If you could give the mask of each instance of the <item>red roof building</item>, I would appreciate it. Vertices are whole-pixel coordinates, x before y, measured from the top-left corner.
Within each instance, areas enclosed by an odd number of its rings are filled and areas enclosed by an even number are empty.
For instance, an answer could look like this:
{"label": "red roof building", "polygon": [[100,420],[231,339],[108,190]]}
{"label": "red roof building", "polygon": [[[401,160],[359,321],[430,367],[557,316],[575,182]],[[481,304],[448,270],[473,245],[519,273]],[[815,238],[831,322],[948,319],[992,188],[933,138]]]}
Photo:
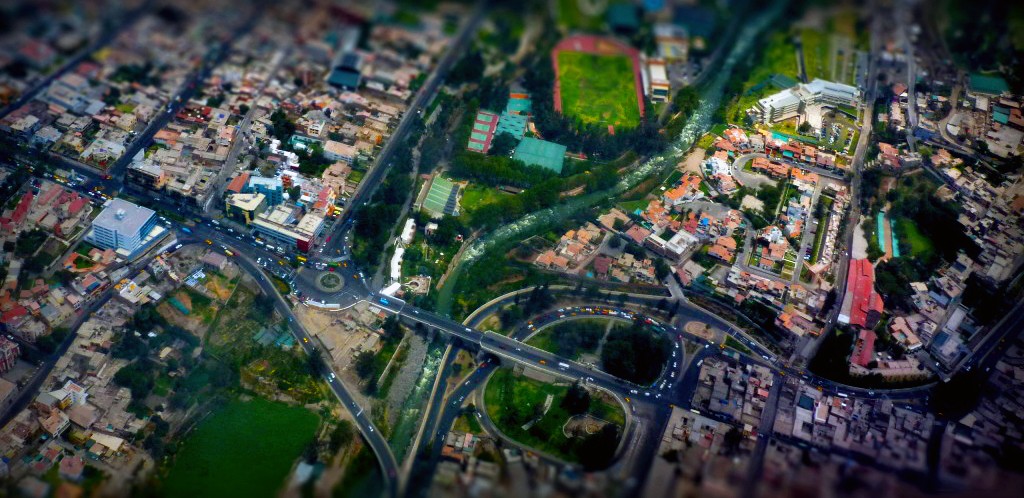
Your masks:
{"label": "red roof building", "polygon": [[227,192],[236,193],[241,193],[247,184],[250,177],[250,173],[244,172],[233,178],[230,182],[225,189]]}
{"label": "red roof building", "polygon": [[853,353],[850,360],[852,364],[867,368],[868,364],[873,360],[874,346],[876,335],[872,330],[865,329],[860,332],[855,344]]}
{"label": "red roof building", "polygon": [[847,284],[847,289],[839,319],[840,323],[846,323],[869,329],[874,328],[880,319],[884,308],[884,302],[874,289],[874,270],[872,264],[866,259],[855,259],[850,262]]}

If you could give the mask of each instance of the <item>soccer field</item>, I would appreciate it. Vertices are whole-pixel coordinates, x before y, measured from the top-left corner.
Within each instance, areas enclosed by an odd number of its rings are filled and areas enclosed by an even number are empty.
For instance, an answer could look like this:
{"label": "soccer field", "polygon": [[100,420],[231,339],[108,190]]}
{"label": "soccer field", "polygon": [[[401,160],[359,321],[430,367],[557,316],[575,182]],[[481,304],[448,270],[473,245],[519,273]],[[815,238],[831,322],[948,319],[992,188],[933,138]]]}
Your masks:
{"label": "soccer field", "polygon": [[598,55],[586,53],[565,51],[558,54],[559,79],[563,114],[574,117],[587,124],[610,124],[617,127],[630,128],[638,126],[640,122],[640,114],[631,59],[624,55]]}

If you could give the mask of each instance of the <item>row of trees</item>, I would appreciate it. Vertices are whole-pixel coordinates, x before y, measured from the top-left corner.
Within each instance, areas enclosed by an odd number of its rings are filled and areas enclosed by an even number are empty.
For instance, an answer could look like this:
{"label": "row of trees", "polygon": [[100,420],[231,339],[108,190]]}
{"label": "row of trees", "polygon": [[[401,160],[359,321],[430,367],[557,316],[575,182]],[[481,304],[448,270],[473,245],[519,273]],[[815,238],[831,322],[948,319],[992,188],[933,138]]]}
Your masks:
{"label": "row of trees", "polygon": [[392,166],[384,180],[367,205],[357,208],[355,215],[355,241],[352,254],[354,262],[375,271],[385,251],[385,247],[402,211],[402,207],[412,191],[413,184],[410,175],[415,164],[413,150],[423,130],[423,121],[415,120],[414,127],[403,141],[399,143],[389,162]]}

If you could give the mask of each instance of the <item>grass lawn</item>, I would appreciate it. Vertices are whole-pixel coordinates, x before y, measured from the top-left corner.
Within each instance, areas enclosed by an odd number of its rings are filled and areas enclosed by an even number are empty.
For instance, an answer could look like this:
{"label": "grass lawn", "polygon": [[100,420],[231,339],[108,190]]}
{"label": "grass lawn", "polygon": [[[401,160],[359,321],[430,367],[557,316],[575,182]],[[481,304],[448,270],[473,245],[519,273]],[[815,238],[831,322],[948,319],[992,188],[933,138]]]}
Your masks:
{"label": "grass lawn", "polygon": [[645,199],[638,199],[640,200],[628,201],[619,202],[618,206],[624,211],[628,214],[633,212],[637,210],[637,209],[642,210],[646,208],[649,203],[649,201]]}
{"label": "grass lawn", "polygon": [[599,55],[577,52],[559,52],[558,57],[560,86],[563,112],[587,124],[610,124],[618,127],[633,128],[639,125],[640,118],[631,59],[623,55]]}
{"label": "grass lawn", "polygon": [[476,415],[462,414],[456,420],[453,429],[455,431],[476,434],[482,434],[483,432]]}
{"label": "grass lawn", "polygon": [[803,52],[805,68],[808,79],[812,80],[816,78],[827,79],[831,79],[831,73],[829,53],[830,49],[830,43],[826,34],[812,29],[803,29],[800,34],[803,44]]}
{"label": "grass lawn", "polygon": [[315,413],[302,408],[257,398],[248,402],[233,400],[200,424],[184,443],[165,481],[166,497],[219,497],[224,496],[273,497],[277,495],[294,461],[313,438],[320,419]]}
{"label": "grass lawn", "polygon": [[497,202],[502,198],[513,194],[506,193],[498,190],[498,189],[470,183],[462,192],[461,205],[465,214],[470,214],[485,205]]}
{"label": "grass lawn", "polygon": [[[913,257],[917,258],[926,256],[934,251],[934,247],[933,242],[919,231],[915,223],[911,220],[907,218],[899,218],[897,221],[897,233],[903,235],[910,244],[910,252]],[[906,247],[901,249],[906,252]]]}
{"label": "grass lawn", "polygon": [[[786,32],[776,32],[769,37],[758,65],[751,71],[747,80],[743,85],[739,99],[727,107],[725,117],[741,123],[743,112],[755,104],[759,99],[779,91],[777,87],[767,83],[773,74],[780,74],[795,79],[798,75],[798,70],[795,47]],[[756,86],[764,84],[760,89],[754,90]]]}
{"label": "grass lawn", "polygon": [[820,219],[818,224],[812,251],[812,255],[810,261],[811,264],[817,263],[820,258],[820,254],[823,244],[824,237],[828,229],[829,218],[831,215],[830,211],[826,211]]}
{"label": "grass lawn", "polygon": [[[487,412],[496,427],[509,437],[523,444],[571,462],[577,462],[578,458],[573,447],[575,442],[566,437],[562,431],[563,426],[569,418],[569,414],[559,405],[569,389],[569,385],[554,385],[515,375],[510,368],[501,368],[496,371],[487,383],[484,395]],[[592,395],[590,413],[608,421],[624,420],[624,414],[620,406],[605,402]],[[526,431],[521,426],[532,416],[534,407],[542,406],[548,394],[553,396],[551,407],[541,419]],[[513,410],[527,413],[525,422],[508,415]]]}

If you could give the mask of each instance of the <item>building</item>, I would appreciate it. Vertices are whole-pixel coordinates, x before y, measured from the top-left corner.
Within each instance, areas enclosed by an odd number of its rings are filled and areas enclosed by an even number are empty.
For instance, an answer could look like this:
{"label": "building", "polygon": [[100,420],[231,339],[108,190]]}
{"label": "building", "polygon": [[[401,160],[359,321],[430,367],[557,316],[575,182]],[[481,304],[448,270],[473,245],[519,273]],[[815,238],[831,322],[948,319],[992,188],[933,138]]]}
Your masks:
{"label": "building", "polygon": [[363,57],[358,53],[353,51],[340,53],[327,77],[327,83],[333,86],[352,91],[357,90],[361,83],[363,64]]}
{"label": "building", "polygon": [[530,137],[525,137],[516,148],[512,157],[529,165],[539,166],[557,173],[561,173],[564,161],[566,146]]}
{"label": "building", "polygon": [[307,213],[303,215],[301,209],[280,205],[269,211],[258,214],[251,224],[255,233],[259,236],[288,248],[294,248],[303,253],[308,252],[313,246],[314,239],[322,232],[324,226],[324,219],[321,215],[314,213]]}
{"label": "building", "polygon": [[169,179],[161,166],[149,160],[133,161],[126,170],[126,178],[128,182],[132,183],[151,190],[161,190]]}
{"label": "building", "polygon": [[225,212],[230,217],[243,222],[247,225],[250,225],[257,215],[265,210],[267,206],[266,197],[263,193],[254,193],[246,194],[229,194],[225,200]]}
{"label": "building", "polygon": [[650,59],[647,65],[646,80],[646,88],[648,96],[652,102],[666,102],[671,100],[671,84],[667,72],[665,61],[660,59]]}
{"label": "building", "polygon": [[439,218],[445,215],[458,216],[459,212],[458,205],[460,189],[458,185],[440,176],[436,176],[430,183],[426,194],[423,198],[421,207],[430,213],[432,217]]}
{"label": "building", "polygon": [[20,355],[20,350],[19,345],[15,342],[10,340],[5,337],[0,336],[0,374],[5,373],[14,367]]}
{"label": "building", "polygon": [[759,100],[753,109],[763,123],[770,124],[797,116],[802,113],[804,108],[810,106],[821,106],[837,108],[851,107],[856,108],[860,101],[860,90],[853,86],[816,79],[809,83],[801,84],[794,88],[789,88]]}
{"label": "building", "polygon": [[358,149],[354,146],[331,140],[329,140],[325,143],[323,151],[324,157],[332,161],[343,161],[351,164],[358,155]]}
{"label": "building", "polygon": [[270,177],[250,176],[248,183],[242,192],[245,193],[259,193],[265,195],[267,206],[275,206],[281,204],[284,200],[284,187],[281,177]]}
{"label": "building", "polygon": [[880,319],[884,306],[883,300],[874,289],[874,270],[869,260],[865,259],[855,259],[850,261],[847,283],[848,288],[844,297],[842,308],[838,318],[840,323],[855,325],[861,328],[873,329]]}
{"label": "building", "polygon": [[165,233],[164,229],[157,225],[157,216],[153,210],[132,203],[118,198],[113,198],[93,222],[92,227],[85,236],[85,240],[103,249],[111,249],[123,256],[130,258],[138,253]]}

